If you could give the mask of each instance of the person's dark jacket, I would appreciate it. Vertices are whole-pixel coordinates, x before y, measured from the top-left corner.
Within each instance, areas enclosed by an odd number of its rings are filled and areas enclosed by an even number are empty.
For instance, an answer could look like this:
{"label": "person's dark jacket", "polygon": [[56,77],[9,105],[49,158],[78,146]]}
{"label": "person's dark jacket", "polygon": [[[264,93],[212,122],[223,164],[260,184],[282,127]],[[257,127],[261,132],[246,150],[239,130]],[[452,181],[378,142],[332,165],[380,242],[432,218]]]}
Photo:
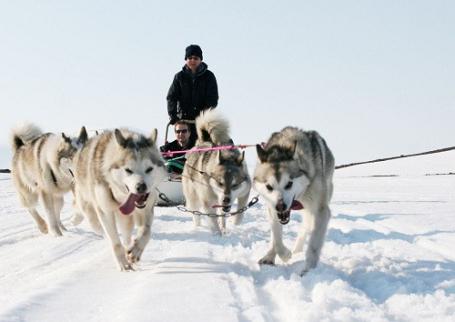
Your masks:
{"label": "person's dark jacket", "polygon": [[206,68],[209,67],[203,62],[199,65],[197,73],[193,74],[189,68],[185,65],[180,72],[176,74],[167,94],[168,112],[172,125],[177,119],[193,120],[204,110],[210,108],[215,108],[218,103],[218,91],[217,82],[214,74]]}

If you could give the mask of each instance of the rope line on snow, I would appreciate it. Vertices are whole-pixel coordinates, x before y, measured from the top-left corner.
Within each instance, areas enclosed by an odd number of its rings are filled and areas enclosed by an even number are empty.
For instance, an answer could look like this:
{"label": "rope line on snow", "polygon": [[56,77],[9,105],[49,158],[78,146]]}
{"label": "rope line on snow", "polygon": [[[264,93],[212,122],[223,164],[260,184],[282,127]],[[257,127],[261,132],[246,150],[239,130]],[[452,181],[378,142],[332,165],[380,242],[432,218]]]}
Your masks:
{"label": "rope line on snow", "polygon": [[455,150],[455,146],[444,148],[434,150],[417,153],[405,155],[383,158],[372,160],[347,164],[346,164],[335,166],[335,169],[340,169],[353,166],[372,163],[387,161],[401,158],[405,158],[418,156],[432,154],[444,152],[452,150]]}

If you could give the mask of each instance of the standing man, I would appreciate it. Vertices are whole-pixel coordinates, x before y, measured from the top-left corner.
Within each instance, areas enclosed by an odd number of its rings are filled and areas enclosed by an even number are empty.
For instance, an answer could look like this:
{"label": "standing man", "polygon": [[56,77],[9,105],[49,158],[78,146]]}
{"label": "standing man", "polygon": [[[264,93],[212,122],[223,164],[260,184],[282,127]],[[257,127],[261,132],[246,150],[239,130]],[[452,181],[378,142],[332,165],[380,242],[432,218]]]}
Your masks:
{"label": "standing man", "polygon": [[[176,74],[167,94],[167,105],[169,118],[172,125],[178,120],[194,120],[200,113],[200,112],[209,108],[215,108],[218,103],[218,91],[217,82],[214,74],[208,70],[207,64],[202,62],[203,58],[202,50],[198,45],[192,44],[185,49],[185,60],[186,62],[181,71]],[[194,125],[192,125],[192,139],[197,136]]]}

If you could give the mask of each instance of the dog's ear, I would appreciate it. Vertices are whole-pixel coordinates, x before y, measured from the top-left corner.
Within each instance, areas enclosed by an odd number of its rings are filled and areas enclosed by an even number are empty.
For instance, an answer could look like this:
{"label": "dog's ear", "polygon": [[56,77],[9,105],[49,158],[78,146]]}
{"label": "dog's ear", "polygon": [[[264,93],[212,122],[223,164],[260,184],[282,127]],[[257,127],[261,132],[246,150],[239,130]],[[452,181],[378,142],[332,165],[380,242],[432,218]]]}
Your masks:
{"label": "dog's ear", "polygon": [[158,133],[157,129],[155,127],[152,131],[151,136],[150,134],[150,139],[149,139],[153,146],[154,145],[155,145]]}
{"label": "dog's ear", "polygon": [[63,137],[64,141],[70,144],[72,143],[70,138],[68,137],[62,132],[61,135],[62,133],[62,139]]}
{"label": "dog's ear", "polygon": [[205,142],[211,142],[211,139],[210,134],[207,130],[203,129],[201,131],[202,135],[201,140]]}
{"label": "dog's ear", "polygon": [[237,164],[240,166],[241,166],[244,159],[245,151],[242,151],[241,153],[236,160]]}
{"label": "dog's ear", "polygon": [[258,144],[256,146],[257,155],[262,164],[263,163],[267,161],[268,155],[267,151],[264,149],[263,149],[262,145]]}
{"label": "dog's ear", "polygon": [[294,141],[294,143],[292,147],[290,147],[288,151],[289,151],[288,156],[289,160],[295,159],[295,155],[296,151],[297,141]]}
{"label": "dog's ear", "polygon": [[119,129],[115,129],[114,133],[115,135],[116,140],[119,145],[124,148],[127,146],[127,141],[124,137]]}
{"label": "dog's ear", "polygon": [[88,140],[88,136],[85,126],[83,126],[80,131],[80,133],[78,139],[78,144],[84,145],[87,140]]}

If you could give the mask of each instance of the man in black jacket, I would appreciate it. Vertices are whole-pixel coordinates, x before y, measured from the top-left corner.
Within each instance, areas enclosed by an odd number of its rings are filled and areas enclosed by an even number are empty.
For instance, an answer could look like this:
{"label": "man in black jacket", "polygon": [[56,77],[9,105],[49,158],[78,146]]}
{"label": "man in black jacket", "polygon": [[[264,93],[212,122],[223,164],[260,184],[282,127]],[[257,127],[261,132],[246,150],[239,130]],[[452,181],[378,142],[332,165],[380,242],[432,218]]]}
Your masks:
{"label": "man in black jacket", "polygon": [[[167,100],[168,114],[170,118],[170,123],[174,125],[177,120],[194,120],[203,110],[216,107],[218,103],[218,89],[215,76],[212,72],[208,70],[208,66],[203,61],[202,49],[197,45],[189,45],[185,51],[185,60],[186,62],[181,71],[176,74],[167,94]],[[196,134],[194,130],[192,134]]]}

